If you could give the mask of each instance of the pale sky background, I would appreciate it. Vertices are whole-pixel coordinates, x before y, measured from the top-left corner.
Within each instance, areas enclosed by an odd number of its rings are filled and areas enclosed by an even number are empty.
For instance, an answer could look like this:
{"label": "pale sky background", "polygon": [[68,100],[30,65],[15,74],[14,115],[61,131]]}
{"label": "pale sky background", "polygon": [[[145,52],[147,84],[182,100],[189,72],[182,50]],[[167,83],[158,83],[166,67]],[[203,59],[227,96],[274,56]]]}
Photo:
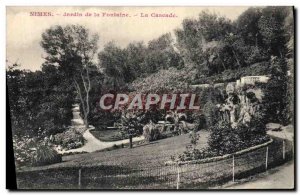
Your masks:
{"label": "pale sky background", "polygon": [[[53,25],[57,25],[78,24],[83,25],[89,29],[92,33],[96,33],[100,36],[99,43],[99,49],[103,48],[104,45],[110,41],[114,41],[118,46],[125,47],[129,42],[142,41],[145,43],[165,33],[169,32],[173,33],[174,29],[181,27],[182,19],[189,18],[197,18],[199,13],[204,10],[224,16],[234,21],[244,11],[249,7],[7,7],[7,21],[6,56],[9,64],[16,62],[22,64],[21,68],[33,70],[40,69],[41,65],[44,61],[43,58],[44,54],[40,44],[42,34],[45,30]],[[95,13],[99,13],[106,12],[111,13],[116,12],[129,13],[132,17],[126,18],[114,17],[63,17],[64,12],[71,13],[77,12],[84,13],[88,12]],[[156,18],[150,17],[148,18],[134,17],[136,14],[140,15],[140,13],[170,13],[175,13],[178,17],[174,18]],[[55,15],[52,17],[34,17],[30,16],[30,11],[50,11]]]}

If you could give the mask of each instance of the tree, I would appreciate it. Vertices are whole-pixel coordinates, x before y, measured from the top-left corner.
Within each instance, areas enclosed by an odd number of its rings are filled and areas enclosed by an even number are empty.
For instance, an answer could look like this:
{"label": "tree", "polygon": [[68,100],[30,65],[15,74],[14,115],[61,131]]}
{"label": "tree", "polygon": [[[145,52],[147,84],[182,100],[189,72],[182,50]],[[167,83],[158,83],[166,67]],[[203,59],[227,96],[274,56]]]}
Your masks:
{"label": "tree", "polygon": [[147,49],[145,45],[141,42],[136,42],[138,43],[130,43],[124,50],[126,57],[125,65],[127,73],[126,75],[125,73],[125,80],[132,82],[134,80],[139,77],[141,77],[145,74],[144,65],[145,58],[147,54]]}
{"label": "tree", "polygon": [[178,44],[178,48],[186,63],[191,63],[198,71],[198,75],[208,75],[217,73],[221,72],[222,69],[225,70],[229,67],[230,62],[228,62],[228,52],[224,43],[224,37],[232,32],[232,26],[231,21],[223,17],[204,11],[199,14],[198,20],[185,19],[182,24],[183,29],[178,29],[174,31],[176,35]]}
{"label": "tree", "polygon": [[243,40],[244,40],[245,44],[257,47],[262,46],[262,36],[259,30],[259,27],[258,22],[262,14],[261,9],[262,8],[255,8],[253,7],[248,9],[240,15],[234,23],[236,34],[239,34]]}
{"label": "tree", "polygon": [[286,41],[284,33],[284,20],[287,14],[287,8],[283,7],[267,7],[262,10],[262,15],[259,20],[258,22],[259,32],[261,33],[263,42],[265,46],[265,47],[270,54],[275,56],[279,56],[282,58],[284,57],[285,49],[284,44],[285,46]]}
{"label": "tree", "polygon": [[43,137],[63,131],[70,123],[72,116],[71,110],[74,97],[73,89],[70,88],[67,82],[64,82],[64,77],[58,72],[57,67],[48,65],[49,66],[43,66],[41,71],[32,72],[32,71],[18,69],[18,65],[14,64],[13,66],[9,66],[7,70],[7,80],[9,101],[13,134],[17,136],[38,136]]}
{"label": "tree", "polygon": [[264,95],[265,93],[264,101],[266,106],[267,114],[269,121],[277,122],[285,124],[287,124],[287,118],[289,117],[289,113],[290,111],[287,112],[287,84],[288,86],[287,79],[287,65],[285,59],[280,58],[278,57],[272,56],[270,70],[271,76],[270,80],[265,88],[265,90]]}
{"label": "tree", "polygon": [[294,60],[294,17],[293,8],[290,8],[288,15],[285,20],[285,23],[284,27],[287,37],[287,41],[286,45],[287,51],[286,55],[288,68],[289,73],[288,78],[288,84],[287,89],[288,97],[287,95],[288,109],[287,107],[288,118],[289,122],[294,122],[294,105],[295,99],[294,101],[295,96],[294,87],[294,65],[295,67]]}
{"label": "tree", "polygon": [[97,51],[98,36],[90,34],[89,30],[82,26],[78,25],[68,25],[63,27],[61,26],[54,26],[48,29],[42,34],[42,38],[41,45],[44,49],[47,54],[45,59],[47,64],[50,64],[58,66],[60,71],[64,74],[66,78],[69,78],[80,99],[82,111],[84,116],[84,122],[87,129],[89,125],[88,120],[88,116],[90,112],[90,100],[89,102],[91,87],[90,70],[95,66],[93,62],[94,56]]}
{"label": "tree", "polygon": [[101,67],[107,77],[106,80],[111,84],[114,89],[116,89],[124,85],[126,81],[125,80],[124,75],[125,77],[125,68],[124,63],[126,60],[126,56],[123,50],[115,45],[115,43],[111,42],[109,42],[109,43],[105,45],[103,51],[101,51],[98,55],[100,69]]}
{"label": "tree", "polygon": [[174,41],[172,38],[170,33],[168,33],[163,35],[156,39],[149,41],[147,51],[147,55],[146,55],[143,68],[146,73],[149,74],[157,72],[162,69],[167,69],[170,67],[182,68],[183,66],[183,62],[179,53],[175,50]]}

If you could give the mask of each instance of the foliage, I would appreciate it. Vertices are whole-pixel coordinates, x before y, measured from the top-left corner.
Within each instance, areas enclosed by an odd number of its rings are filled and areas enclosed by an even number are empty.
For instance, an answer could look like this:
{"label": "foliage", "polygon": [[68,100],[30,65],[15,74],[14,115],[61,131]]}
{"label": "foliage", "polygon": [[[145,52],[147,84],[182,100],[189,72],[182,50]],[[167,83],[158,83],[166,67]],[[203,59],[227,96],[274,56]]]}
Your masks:
{"label": "foliage", "polygon": [[168,111],[167,116],[166,114],[165,119],[173,124],[173,126],[170,130],[172,131],[173,135],[180,135],[188,132],[193,129],[194,129],[194,125],[188,125],[187,121],[186,123],[187,117],[187,115],[186,114],[182,112],[172,111]]}
{"label": "foliage", "polygon": [[214,104],[210,101],[206,103],[203,108],[203,112],[205,117],[205,123],[206,127],[210,127],[217,122],[218,118],[216,117],[218,117],[217,113],[217,109],[215,105],[216,104]]}
{"label": "foliage", "polygon": [[36,153],[36,155],[34,157],[33,162],[32,164],[36,166],[48,165],[49,164],[58,163],[62,161],[61,155],[57,153],[54,149],[46,145],[41,145],[37,148]]}
{"label": "foliage", "polygon": [[81,133],[76,131],[75,129],[71,128],[69,128],[69,129],[61,133],[54,135],[54,139],[53,142],[54,144],[62,146],[64,149],[68,150],[78,148],[83,146],[84,144],[84,139]]}
{"label": "foliage", "polygon": [[167,69],[171,67],[179,68],[183,68],[183,62],[180,55],[174,48],[174,42],[172,38],[170,33],[163,35],[156,39],[150,41],[146,47],[142,42],[133,43],[129,43],[127,47],[123,49],[117,46],[115,43],[111,42],[105,45],[103,50],[98,55],[99,62],[99,66],[104,72],[106,76],[106,85],[112,86],[110,88],[117,89],[123,87],[126,83],[130,83],[138,78],[143,78],[143,76],[147,76],[150,74],[155,73],[163,69]]}
{"label": "foliage", "polygon": [[30,71],[17,69],[19,65],[13,65],[7,69],[7,80],[10,110],[12,126],[12,130],[14,135],[22,136],[27,135],[31,137],[38,135],[38,131],[41,130],[45,136],[63,131],[70,123],[72,116],[72,105],[75,96],[72,89],[69,84],[59,72],[55,66],[51,66],[43,67],[41,71],[32,72]]}
{"label": "foliage", "polygon": [[61,156],[54,150],[48,145],[48,143],[43,140],[36,138],[30,138],[27,136],[19,137],[15,135],[14,137],[13,135],[13,144],[15,159],[16,165],[17,167],[21,166],[42,165],[50,164],[54,163],[61,162]]}
{"label": "foliage", "polygon": [[195,126],[194,130],[198,131],[202,129],[206,128],[206,118],[204,114],[202,113],[204,112],[187,112],[187,117],[188,121],[194,124]]}
{"label": "foliage", "polygon": [[[240,15],[236,20],[232,22],[221,16],[207,12],[200,13],[198,19],[185,19],[182,23],[182,28],[175,30],[176,37],[178,42],[177,46],[186,64],[189,64],[197,70],[198,77],[205,76],[212,76],[230,70],[239,70],[250,66],[255,63],[269,60],[272,55],[284,58],[289,49],[286,48],[292,48],[293,38],[292,31],[293,27],[291,18],[293,11],[287,7],[267,7],[263,8],[250,8]],[[237,75],[234,79],[238,78]]]}
{"label": "foliage", "polygon": [[160,70],[156,73],[152,74],[147,77],[138,79],[133,82],[132,85],[134,89],[138,92],[155,92],[164,91],[171,92],[175,90],[186,89],[187,85],[188,82],[193,78],[194,70],[190,69],[181,69],[179,70],[175,68],[171,67],[171,68],[164,70]]}
{"label": "foliage", "polygon": [[[112,42],[111,42],[104,46],[103,52],[102,50],[98,55],[98,56],[100,63],[100,67],[104,69],[105,74],[108,78],[106,79],[110,79],[110,82],[114,90],[115,89],[116,89],[124,84],[124,82],[128,82],[132,80],[132,72],[126,68],[125,63],[124,63],[126,60],[126,56],[125,51],[118,47]],[[125,74],[126,71],[127,75]]]}
{"label": "foliage", "polygon": [[[178,44],[177,45],[179,50],[185,61],[193,64],[200,74],[209,74],[212,69],[219,69],[224,63],[224,57],[219,56],[226,53],[224,42],[222,41],[225,35],[231,32],[231,22],[224,17],[219,17],[215,14],[211,14],[204,11],[199,14],[198,20],[189,19],[185,19],[182,24],[183,28],[181,29],[176,29],[175,32]],[[214,60],[218,58],[218,61]]]}
{"label": "foliage", "polygon": [[154,73],[158,71],[163,69],[167,69],[171,67],[179,68],[183,67],[183,62],[180,55],[179,54],[174,48],[173,43],[174,42],[172,38],[170,33],[168,33],[161,36],[157,39],[151,40],[148,44],[147,53],[143,66],[144,71],[148,74],[150,73]]}
{"label": "foliage", "polygon": [[128,136],[130,134],[134,136],[139,135],[141,135],[143,130],[143,126],[142,122],[141,122],[144,117],[144,113],[140,112],[139,113],[127,112],[124,111],[122,114],[121,119],[119,124],[117,125],[120,130],[120,131],[124,138]]}
{"label": "foliage", "polygon": [[288,79],[287,76],[287,65],[285,60],[277,57],[272,57],[270,70],[272,74],[271,75],[270,81],[267,86],[263,88],[265,94],[264,101],[266,106],[267,112],[267,116],[266,116],[269,121],[283,123],[283,124],[287,124],[289,120],[289,113],[293,112],[292,110],[288,110],[288,106],[287,108],[289,98],[287,96]]}
{"label": "foliage", "polygon": [[263,42],[268,52],[272,55],[283,57],[283,53],[285,52],[285,48],[284,45],[286,41],[283,28],[284,26],[284,22],[285,18],[290,10],[289,11],[287,7],[267,7],[262,10],[262,15],[259,20],[258,23],[259,31],[262,35]]}
{"label": "foliage", "polygon": [[80,25],[72,25],[60,26],[56,25],[58,26],[53,26],[48,29],[42,34],[42,38],[41,45],[47,55],[45,59],[46,59],[45,66],[50,65],[54,65],[58,67],[58,71],[65,76],[65,78],[68,82],[72,86],[74,91],[76,90],[78,99],[80,100],[81,106],[81,112],[83,113],[84,117],[83,117],[86,128],[89,126],[88,119],[90,112],[90,101],[89,97],[91,89],[91,71],[98,71],[93,61],[94,55],[96,54],[97,50],[98,35],[94,34],[90,34],[89,30],[84,27]]}
{"label": "foliage", "polygon": [[145,125],[143,128],[143,135],[148,142],[154,141],[160,138],[161,134],[161,130],[158,125],[155,125],[151,120],[150,123]]}
{"label": "foliage", "polygon": [[270,62],[268,61],[264,61],[262,62],[256,63],[242,69],[232,70],[226,70],[221,73],[222,74],[217,74],[212,76],[206,77],[201,77],[197,79],[193,80],[191,84],[199,84],[214,83],[233,82],[234,82],[244,76],[255,76],[266,75],[270,74]]}
{"label": "foliage", "polygon": [[221,121],[214,125],[209,129],[210,135],[208,142],[208,147],[203,149],[197,149],[196,146],[197,142],[194,140],[197,139],[192,137],[191,141],[193,142],[192,145],[188,146],[185,152],[177,157],[178,159],[183,161],[200,159],[228,154],[232,154],[233,153],[256,145],[261,144],[269,140],[268,136],[266,136],[266,131],[264,123],[260,119],[262,118],[255,118],[249,122],[251,123],[245,124],[241,124],[243,123],[238,124],[237,128],[232,128],[228,122]]}

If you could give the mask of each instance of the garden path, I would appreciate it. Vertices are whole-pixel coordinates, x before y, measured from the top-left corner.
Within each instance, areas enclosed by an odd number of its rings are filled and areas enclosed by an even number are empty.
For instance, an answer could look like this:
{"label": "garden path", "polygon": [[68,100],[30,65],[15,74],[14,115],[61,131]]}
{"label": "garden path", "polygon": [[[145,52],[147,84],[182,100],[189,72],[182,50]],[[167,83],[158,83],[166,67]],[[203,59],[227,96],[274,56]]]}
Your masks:
{"label": "garden path", "polygon": [[[90,132],[90,130],[94,129],[94,127],[90,125],[88,129],[84,131],[82,131],[84,124],[83,120],[80,115],[80,109],[78,104],[75,104],[73,110],[73,115],[72,124],[79,132],[83,134],[83,136],[86,141],[83,147],[69,150],[63,150],[58,152],[62,154],[67,153],[92,152],[112,147],[112,146],[117,145],[125,144],[129,143],[129,139],[122,140],[109,142],[104,142],[99,140],[93,136]],[[144,139],[144,138],[145,137],[141,136],[139,137],[135,137],[133,138],[133,142],[140,141]]]}

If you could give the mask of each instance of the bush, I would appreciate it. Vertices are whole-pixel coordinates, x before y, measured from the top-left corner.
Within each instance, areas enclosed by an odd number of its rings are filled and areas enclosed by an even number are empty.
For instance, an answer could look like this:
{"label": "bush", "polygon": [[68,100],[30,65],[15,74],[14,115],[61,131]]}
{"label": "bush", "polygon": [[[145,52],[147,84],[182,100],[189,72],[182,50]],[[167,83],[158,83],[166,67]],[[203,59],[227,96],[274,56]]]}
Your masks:
{"label": "bush", "polygon": [[215,124],[219,118],[218,115],[217,108],[215,104],[212,102],[210,101],[206,103],[203,108],[203,112],[205,117],[205,123],[207,127],[210,127],[214,125],[212,124]]}
{"label": "bush", "polygon": [[182,161],[194,160],[212,157],[217,156],[221,156],[227,154],[231,154],[244,149],[260,144],[264,143],[270,139],[266,136],[266,132],[265,128],[264,123],[259,120],[259,118],[253,118],[250,123],[246,124],[238,124],[237,128],[232,128],[230,124],[226,122],[222,121],[213,126],[209,129],[211,133],[208,142],[208,147],[203,149],[196,149],[197,140],[196,140],[195,136],[191,136],[191,145],[189,145],[184,153],[178,156],[178,159]]}
{"label": "bush", "polygon": [[62,159],[61,155],[56,152],[55,150],[50,147],[46,145],[40,145],[37,149],[33,159],[32,164],[36,166],[46,165],[49,164],[58,163],[62,161]]}
{"label": "bush", "polygon": [[47,144],[44,140],[38,140],[38,138],[30,138],[27,136],[22,137],[14,136],[13,139],[13,143],[16,166],[18,167],[23,166],[29,166],[36,165],[34,166],[50,164],[54,163],[61,162],[61,156],[53,149],[49,146]]}
{"label": "bush", "polygon": [[84,144],[84,139],[81,133],[77,132],[75,129],[71,128],[68,129],[68,130],[62,133],[57,133],[59,134],[54,135],[54,138],[53,143],[57,145],[61,145],[63,148],[68,150],[78,148],[83,146]]}
{"label": "bush", "polygon": [[263,61],[251,65],[247,67],[244,67],[240,69],[231,70],[231,69],[226,70],[219,74],[214,75],[207,77],[205,77],[198,79],[193,80],[191,84],[202,84],[213,83],[234,82],[242,77],[247,76],[267,75],[270,74],[270,63],[267,61]]}
{"label": "bush", "polygon": [[143,129],[143,135],[148,142],[154,141],[160,138],[161,134],[159,127],[160,126],[153,124],[155,123],[150,122],[150,123],[144,126]]}
{"label": "bush", "polygon": [[209,140],[208,139],[209,150],[215,152],[219,155],[230,154],[246,148],[254,146],[265,142],[269,139],[266,135],[265,127],[261,121],[253,118],[250,123],[246,124],[241,124],[243,123],[238,124],[237,128],[232,128],[230,124],[226,122],[221,122],[211,128],[211,134]]}
{"label": "bush", "polygon": [[37,144],[36,145],[36,140],[27,136],[20,137],[16,136],[14,136],[13,139],[14,156],[15,158],[16,166],[30,165],[33,158],[34,154],[35,153]]}
{"label": "bush", "polygon": [[233,129],[229,123],[222,121],[221,122],[213,126],[210,130],[211,131],[210,136],[208,141],[209,149],[210,150],[217,153],[217,155],[222,155],[232,153],[236,151],[241,149],[243,147],[243,143],[240,137],[239,136],[238,131],[237,129]]}

